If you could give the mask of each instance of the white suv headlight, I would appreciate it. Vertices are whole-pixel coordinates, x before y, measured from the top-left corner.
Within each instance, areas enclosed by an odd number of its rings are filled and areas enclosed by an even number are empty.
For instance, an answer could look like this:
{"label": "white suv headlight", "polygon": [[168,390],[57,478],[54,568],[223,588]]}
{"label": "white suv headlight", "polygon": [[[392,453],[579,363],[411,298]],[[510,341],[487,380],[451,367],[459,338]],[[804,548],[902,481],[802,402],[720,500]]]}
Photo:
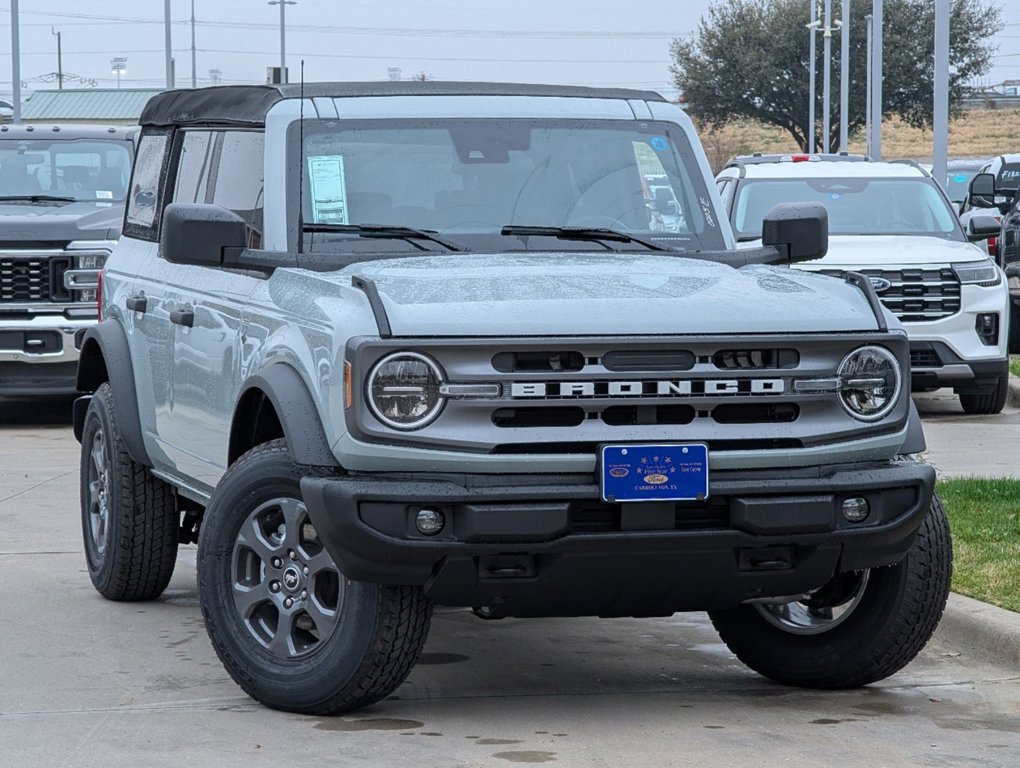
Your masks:
{"label": "white suv headlight", "polygon": [[997,266],[990,260],[984,260],[978,262],[952,265],[952,269],[962,284],[974,284],[985,287],[997,286],[1001,281],[1001,273]]}
{"label": "white suv headlight", "polygon": [[439,391],[444,379],[443,373],[436,363],[424,355],[413,352],[399,352],[387,356],[376,364],[369,375],[366,385],[369,405],[375,416],[386,425],[399,430],[414,430],[424,427],[438,416],[446,400]]}
{"label": "white suv headlight", "polygon": [[869,422],[881,419],[893,409],[900,393],[901,377],[899,365],[895,357],[886,349],[876,346],[865,346],[852,351],[841,362],[838,372],[840,383],[840,400],[846,411],[856,419]]}

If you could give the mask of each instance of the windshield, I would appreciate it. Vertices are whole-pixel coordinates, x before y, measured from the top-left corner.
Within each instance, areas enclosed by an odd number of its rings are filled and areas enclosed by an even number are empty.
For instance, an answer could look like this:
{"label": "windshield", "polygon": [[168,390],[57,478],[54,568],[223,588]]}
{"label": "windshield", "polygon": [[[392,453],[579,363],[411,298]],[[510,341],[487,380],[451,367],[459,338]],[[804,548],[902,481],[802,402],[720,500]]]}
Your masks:
{"label": "windshield", "polygon": [[956,240],[965,239],[952,209],[931,180],[923,178],[890,179],[860,178],[802,178],[794,179],[746,180],[739,185],[732,215],[735,231],[741,240],[760,238],[763,217],[775,204],[793,202],[820,202],[828,211],[830,234],[883,235],[927,235]]}
{"label": "windshield", "polygon": [[130,142],[119,140],[88,140],[34,138],[30,139],[0,139],[0,197],[27,197],[44,195],[94,201],[115,202],[124,200],[131,166]]}
{"label": "windshield", "polygon": [[[670,248],[693,250],[725,247],[693,154],[680,127],[664,123],[613,120],[467,119],[390,120],[380,121],[304,121],[304,156],[303,221],[309,230],[318,225],[385,225],[437,232],[472,249],[520,250],[537,237],[549,248],[548,235],[500,233],[505,226],[599,228],[631,233]],[[318,232],[314,242],[350,242],[350,237]],[[554,248],[592,248],[592,244],[559,242]],[[375,239],[373,247],[401,247]],[[630,241],[619,247],[638,247]]]}

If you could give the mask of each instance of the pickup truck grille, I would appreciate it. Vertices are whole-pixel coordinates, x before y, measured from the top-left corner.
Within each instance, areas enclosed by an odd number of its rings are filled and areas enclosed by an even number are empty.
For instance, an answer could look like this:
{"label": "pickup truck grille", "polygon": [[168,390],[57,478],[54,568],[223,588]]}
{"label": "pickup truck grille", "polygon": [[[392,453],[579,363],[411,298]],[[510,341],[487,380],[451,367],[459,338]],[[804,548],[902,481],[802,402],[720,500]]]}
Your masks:
{"label": "pickup truck grille", "polygon": [[40,302],[68,302],[71,297],[63,282],[64,272],[71,267],[71,259],[60,252],[56,252],[51,256],[34,251],[31,257],[22,257],[8,253],[0,255],[0,302],[9,303]]}
{"label": "pickup truck grille", "polygon": [[[503,454],[584,452],[606,442],[703,441],[713,450],[747,451],[805,447],[858,433],[888,430],[887,424],[864,424],[851,418],[825,383],[833,381],[842,359],[854,348],[869,343],[887,346],[907,368],[907,340],[902,334],[749,335],[742,337],[653,337],[618,339],[434,339],[425,341],[359,339],[347,351],[355,376],[366,376],[381,358],[398,348],[430,357],[442,372],[450,391],[436,420],[419,430],[399,431],[384,426],[365,401],[370,392],[359,387],[354,396],[357,405],[348,412],[348,424],[357,439]],[[823,382],[822,387],[798,386],[806,380]]]}
{"label": "pickup truck grille", "polygon": [[[961,308],[961,285],[951,267],[911,268],[899,270],[877,269],[856,270],[884,286],[883,280],[891,284],[883,290],[876,289],[879,300],[903,322],[920,322],[933,321],[949,317],[959,312]],[[840,277],[845,274],[845,270],[819,270],[821,274]]]}

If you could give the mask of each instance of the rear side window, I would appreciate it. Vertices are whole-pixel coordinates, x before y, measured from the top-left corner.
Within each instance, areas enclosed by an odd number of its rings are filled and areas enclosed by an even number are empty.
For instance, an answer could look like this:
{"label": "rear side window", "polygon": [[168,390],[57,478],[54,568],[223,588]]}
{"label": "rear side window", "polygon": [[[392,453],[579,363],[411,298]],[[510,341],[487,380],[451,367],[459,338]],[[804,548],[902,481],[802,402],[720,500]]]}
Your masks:
{"label": "rear side window", "polygon": [[138,146],[129,192],[125,217],[124,235],[140,239],[154,241],[158,240],[159,213],[162,208],[162,182],[168,154],[170,134],[165,131],[143,133]]}

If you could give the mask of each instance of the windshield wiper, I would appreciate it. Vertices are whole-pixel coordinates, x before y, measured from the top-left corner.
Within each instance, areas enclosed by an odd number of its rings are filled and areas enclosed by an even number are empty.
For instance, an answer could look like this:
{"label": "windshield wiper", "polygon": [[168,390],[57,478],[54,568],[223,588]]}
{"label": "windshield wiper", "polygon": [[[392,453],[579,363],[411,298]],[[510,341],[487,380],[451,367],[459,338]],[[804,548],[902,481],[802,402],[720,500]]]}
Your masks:
{"label": "windshield wiper", "polygon": [[406,240],[422,251],[428,251],[414,240],[425,240],[439,244],[450,251],[461,252],[466,250],[463,246],[441,237],[434,231],[394,225],[309,223],[304,225],[305,231],[314,232],[329,232],[353,234],[363,237],[402,239]]}
{"label": "windshield wiper", "polygon": [[0,196],[0,202],[26,201],[35,202],[76,202],[77,198],[73,197],[38,194],[28,194],[24,195],[10,195]]}
{"label": "windshield wiper", "polygon": [[606,228],[533,226],[523,225],[506,225],[500,231],[502,235],[519,236],[547,236],[566,240],[631,242],[645,247],[651,250],[675,252],[675,249],[667,247],[622,231]]}

